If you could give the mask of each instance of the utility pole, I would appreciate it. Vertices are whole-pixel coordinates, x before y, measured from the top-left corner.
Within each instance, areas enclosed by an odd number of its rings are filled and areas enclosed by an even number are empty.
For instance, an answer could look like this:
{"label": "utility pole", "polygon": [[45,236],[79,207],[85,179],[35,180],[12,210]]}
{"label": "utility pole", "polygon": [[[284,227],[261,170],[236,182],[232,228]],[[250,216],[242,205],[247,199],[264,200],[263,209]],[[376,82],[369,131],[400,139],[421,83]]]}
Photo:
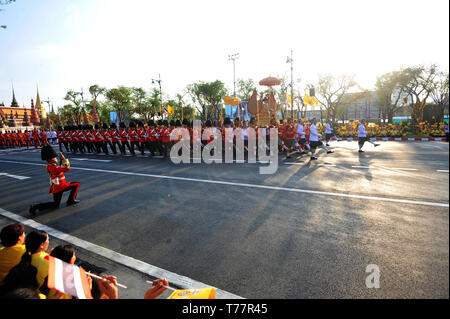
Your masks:
{"label": "utility pole", "polygon": [[163,112],[163,101],[162,92],[161,81],[161,77],[159,73],[158,76],[159,74],[159,79],[152,79],[152,83],[153,85],[156,81],[159,85],[160,93],[160,101],[161,105],[160,110],[162,114]]}
{"label": "utility pole", "polygon": [[292,57],[293,53],[293,50],[291,50],[291,54],[290,58],[288,55],[286,63],[290,63],[291,65],[291,118],[294,119],[294,101],[293,84],[293,61]]}
{"label": "utility pole", "polygon": [[239,58],[239,53],[237,53],[227,56],[229,57],[229,61],[233,61],[233,79],[234,91],[234,95],[232,96],[236,97],[236,92],[235,83],[236,85],[235,76],[235,60]]}

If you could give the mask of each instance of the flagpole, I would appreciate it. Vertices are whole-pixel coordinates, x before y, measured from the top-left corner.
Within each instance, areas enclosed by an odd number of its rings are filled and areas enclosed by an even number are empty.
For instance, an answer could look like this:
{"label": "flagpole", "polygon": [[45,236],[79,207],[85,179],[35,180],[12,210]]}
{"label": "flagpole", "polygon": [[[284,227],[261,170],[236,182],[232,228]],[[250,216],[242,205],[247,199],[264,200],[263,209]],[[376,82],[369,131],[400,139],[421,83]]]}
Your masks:
{"label": "flagpole", "polygon": [[[88,272],[86,272],[86,274],[94,278],[99,279],[105,281],[107,281],[111,282],[110,281],[106,279],[101,277]],[[127,289],[127,287],[121,284],[117,283],[116,284],[117,286]]]}

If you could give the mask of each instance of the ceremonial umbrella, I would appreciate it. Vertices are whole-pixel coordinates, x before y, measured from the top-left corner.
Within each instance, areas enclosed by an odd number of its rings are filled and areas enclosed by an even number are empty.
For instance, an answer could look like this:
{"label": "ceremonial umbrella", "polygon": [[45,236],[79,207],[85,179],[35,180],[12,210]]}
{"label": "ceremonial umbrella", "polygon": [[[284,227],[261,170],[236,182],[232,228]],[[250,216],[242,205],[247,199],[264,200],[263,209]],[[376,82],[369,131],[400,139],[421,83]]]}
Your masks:
{"label": "ceremonial umbrella", "polygon": [[275,77],[272,77],[270,76],[265,78],[260,81],[259,80],[259,85],[264,86],[277,86],[281,84],[281,80]]}

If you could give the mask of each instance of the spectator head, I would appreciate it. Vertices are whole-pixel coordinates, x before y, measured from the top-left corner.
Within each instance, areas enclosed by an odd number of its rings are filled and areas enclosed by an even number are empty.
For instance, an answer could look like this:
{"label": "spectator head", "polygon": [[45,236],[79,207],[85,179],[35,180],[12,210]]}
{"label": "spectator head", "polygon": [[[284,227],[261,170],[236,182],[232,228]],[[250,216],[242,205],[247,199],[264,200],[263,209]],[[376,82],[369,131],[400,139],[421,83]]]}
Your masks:
{"label": "spectator head", "polygon": [[2,229],[0,233],[1,242],[3,246],[8,247],[15,246],[13,245],[19,244],[23,244],[25,239],[24,225],[21,223],[16,223],[7,226]]}
{"label": "spectator head", "polygon": [[18,288],[9,292],[2,296],[2,299],[18,300],[21,299],[40,299],[39,293],[35,289],[25,288]]}
{"label": "spectator head", "polygon": [[31,264],[31,255],[38,252],[44,251],[48,250],[49,240],[48,234],[44,231],[33,231],[26,235],[25,242],[25,246],[26,250],[21,259],[20,263],[26,265]]}
{"label": "spectator head", "polygon": [[65,262],[70,264],[74,264],[76,259],[74,246],[70,245],[59,245],[52,249],[51,253],[50,251],[50,256],[57,258]]}
{"label": "spectator head", "polygon": [[13,267],[6,276],[0,289],[0,293],[2,296],[9,293],[14,290],[20,288],[27,288],[35,290],[39,289],[39,285],[36,277],[37,273],[37,268],[29,264],[24,264],[20,263]]}

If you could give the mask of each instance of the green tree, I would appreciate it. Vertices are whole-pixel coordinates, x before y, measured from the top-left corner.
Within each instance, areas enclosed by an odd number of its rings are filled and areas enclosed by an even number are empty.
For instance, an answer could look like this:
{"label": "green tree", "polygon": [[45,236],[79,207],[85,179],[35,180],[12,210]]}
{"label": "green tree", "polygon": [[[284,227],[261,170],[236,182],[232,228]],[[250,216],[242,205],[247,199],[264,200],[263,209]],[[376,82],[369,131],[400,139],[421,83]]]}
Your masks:
{"label": "green tree", "polygon": [[422,65],[408,68],[402,70],[402,75],[401,84],[404,88],[410,99],[411,103],[410,105],[412,109],[411,115],[412,119],[412,123],[415,130],[417,132],[419,128],[417,124],[423,121],[423,113],[426,102],[433,90],[434,86],[434,82],[438,72],[436,64],[433,64],[427,67]]}
{"label": "green tree", "polygon": [[[64,100],[71,102],[73,104],[68,104],[71,105],[70,111],[77,125],[83,124],[82,123],[82,110],[83,112],[82,103],[82,99],[80,96],[80,94],[72,90],[68,90],[64,98]],[[66,107],[66,110],[70,108]]]}
{"label": "green tree", "polygon": [[[200,113],[203,120],[207,117],[209,118],[212,114],[217,120],[220,116],[220,111],[219,104],[227,94],[227,90],[225,87],[224,83],[219,80],[212,82],[205,82],[201,81],[190,85],[186,88],[191,97],[193,101],[199,105],[200,109],[196,106]],[[206,116],[207,106],[210,106],[212,112]]]}
{"label": "green tree", "polygon": [[[7,5],[11,3],[17,1],[15,0],[0,0],[0,5]],[[5,29],[8,27],[5,25],[0,25],[0,28]],[[0,11],[4,11],[4,9],[0,9]]]}
{"label": "green tree", "polygon": [[241,100],[248,101],[250,98],[256,86],[255,82],[251,79],[243,80],[245,79],[238,79],[236,83],[237,89],[237,97]]}
{"label": "green tree", "polygon": [[434,102],[436,108],[435,112],[437,115],[436,121],[439,122],[443,121],[444,115],[445,106],[448,105],[449,99],[449,72],[445,72],[439,71],[437,75],[433,84],[433,87],[431,92],[431,96]]}
{"label": "green tree", "polygon": [[143,88],[133,87],[132,90],[132,101],[134,109],[134,112],[138,114],[146,123],[150,117],[152,112],[151,113],[152,108],[150,103],[150,99],[147,93]]}
{"label": "green tree", "polygon": [[330,74],[326,74],[321,76],[320,74],[318,84],[315,86],[316,90],[316,96],[319,102],[319,105],[325,109],[326,113],[326,118],[335,121],[337,114],[339,105],[341,105],[345,96],[349,91],[353,87],[358,84],[354,81],[354,75],[348,75],[334,76]]}
{"label": "green tree", "polygon": [[131,116],[134,111],[133,109],[132,98],[133,91],[130,87],[120,86],[117,88],[113,88],[106,91],[106,95],[108,103],[112,110],[117,112],[117,117],[118,115],[119,122],[127,122]]}
{"label": "green tree", "polygon": [[387,118],[389,123],[393,123],[392,122],[393,117],[397,111],[401,108],[404,103],[403,99],[406,95],[404,86],[402,84],[402,71],[394,71],[382,75],[378,77],[375,85],[377,98],[383,115],[383,119]]}

